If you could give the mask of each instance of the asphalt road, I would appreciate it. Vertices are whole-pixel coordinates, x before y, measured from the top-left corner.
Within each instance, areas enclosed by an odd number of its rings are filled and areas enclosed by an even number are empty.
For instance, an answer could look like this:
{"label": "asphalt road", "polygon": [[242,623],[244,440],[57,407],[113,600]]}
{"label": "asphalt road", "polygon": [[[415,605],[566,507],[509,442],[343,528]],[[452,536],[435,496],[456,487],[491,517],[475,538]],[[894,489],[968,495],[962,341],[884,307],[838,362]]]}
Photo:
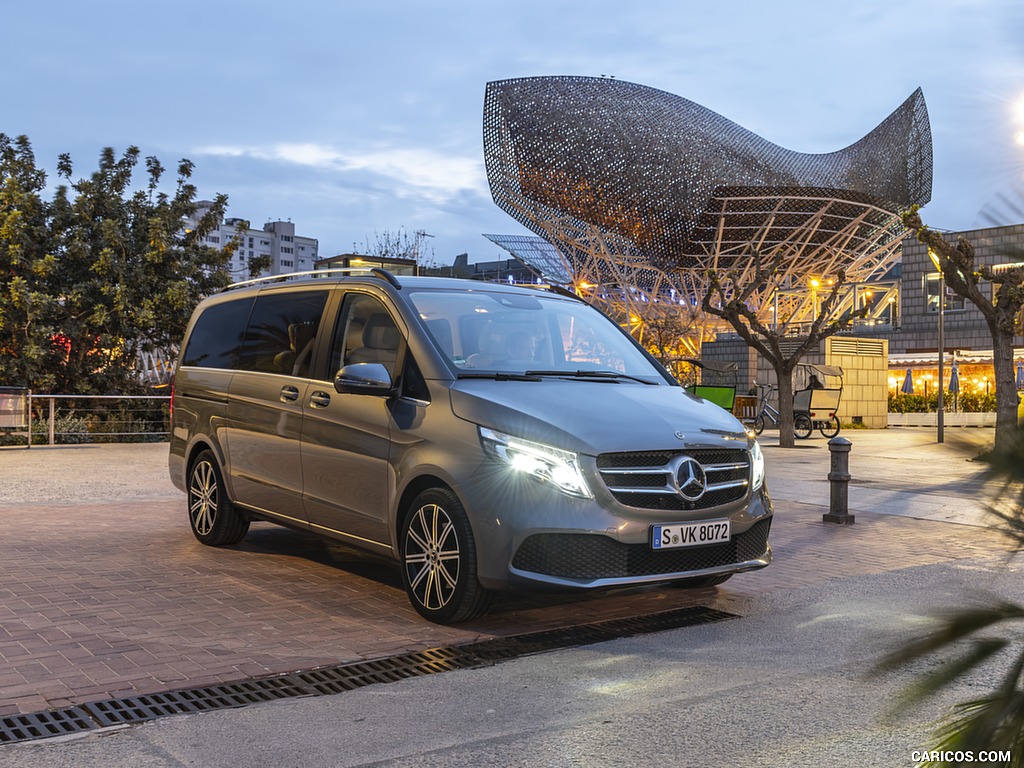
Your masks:
{"label": "asphalt road", "polygon": [[867,672],[881,655],[927,625],[924,615],[930,610],[969,599],[975,592],[993,590],[1024,600],[1019,563],[1006,572],[991,558],[904,570],[757,597],[731,607],[743,618],[518,659],[488,668],[447,673],[316,698],[293,700],[215,713],[174,717],[67,741],[18,744],[0,748],[0,764],[17,768],[179,766],[255,766],[330,768],[345,766],[463,767],[514,766],[684,766],[692,768],[727,766],[913,766],[913,752],[928,747],[928,724],[953,701],[977,695],[980,687],[993,684],[995,670],[897,722],[887,722],[883,711],[910,676],[870,677]]}

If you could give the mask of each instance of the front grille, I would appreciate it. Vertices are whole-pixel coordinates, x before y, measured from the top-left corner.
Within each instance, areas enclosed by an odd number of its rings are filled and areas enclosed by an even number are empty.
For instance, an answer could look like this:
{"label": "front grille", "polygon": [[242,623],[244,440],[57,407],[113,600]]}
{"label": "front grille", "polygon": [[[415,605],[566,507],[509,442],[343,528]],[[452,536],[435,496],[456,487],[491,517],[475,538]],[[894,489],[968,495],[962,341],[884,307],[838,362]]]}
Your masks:
{"label": "front grille", "polygon": [[[614,498],[623,505],[641,509],[686,511],[705,509],[741,500],[745,497],[749,483],[749,456],[747,451],[734,449],[699,449],[701,450],[607,453],[597,457],[597,466],[603,481]],[[679,459],[689,455],[701,464],[707,479],[707,489],[699,499],[691,501],[678,494],[673,484],[673,473]]]}
{"label": "front grille", "polygon": [[768,548],[768,537],[771,521],[770,517],[760,521],[744,532],[736,535],[728,542],[700,547],[659,550],[654,550],[647,544],[624,544],[600,534],[536,534],[528,538],[517,551],[512,564],[519,570],[556,577],[576,579],[594,579],[640,577],[694,571],[750,561],[763,556]]}

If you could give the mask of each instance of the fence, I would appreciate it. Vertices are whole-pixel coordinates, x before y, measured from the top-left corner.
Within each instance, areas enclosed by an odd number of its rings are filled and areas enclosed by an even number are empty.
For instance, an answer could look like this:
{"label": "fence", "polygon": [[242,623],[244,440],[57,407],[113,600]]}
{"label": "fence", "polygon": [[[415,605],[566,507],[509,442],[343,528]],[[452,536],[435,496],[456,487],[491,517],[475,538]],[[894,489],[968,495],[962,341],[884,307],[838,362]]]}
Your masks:
{"label": "fence", "polygon": [[[166,439],[169,434],[169,395],[40,395],[27,393],[29,418],[27,425],[22,425],[23,433],[29,444],[79,444],[103,442],[158,442]],[[10,444],[12,436],[0,430],[5,442]]]}

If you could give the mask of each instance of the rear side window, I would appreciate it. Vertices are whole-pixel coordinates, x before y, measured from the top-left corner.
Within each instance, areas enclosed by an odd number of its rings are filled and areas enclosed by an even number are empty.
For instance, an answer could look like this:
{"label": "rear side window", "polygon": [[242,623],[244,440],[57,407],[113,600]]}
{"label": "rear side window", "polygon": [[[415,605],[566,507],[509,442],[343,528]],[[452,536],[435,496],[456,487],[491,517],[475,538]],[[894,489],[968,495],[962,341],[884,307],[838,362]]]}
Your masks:
{"label": "rear side window", "polygon": [[204,310],[196,321],[182,356],[182,365],[209,368],[221,368],[230,369],[235,367],[242,344],[243,335],[253,302],[252,297],[244,299],[215,304]]}
{"label": "rear side window", "polygon": [[244,336],[238,369],[303,377],[308,377],[315,339],[328,294],[322,290],[302,292],[277,292],[257,296]]}

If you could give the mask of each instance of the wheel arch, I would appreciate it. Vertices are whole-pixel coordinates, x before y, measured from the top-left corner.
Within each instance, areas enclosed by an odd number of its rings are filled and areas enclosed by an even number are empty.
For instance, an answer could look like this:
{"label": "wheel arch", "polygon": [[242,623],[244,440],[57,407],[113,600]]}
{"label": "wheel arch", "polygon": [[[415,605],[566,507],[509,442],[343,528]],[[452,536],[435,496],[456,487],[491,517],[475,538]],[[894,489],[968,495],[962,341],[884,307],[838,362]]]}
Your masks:
{"label": "wheel arch", "polygon": [[225,457],[219,446],[204,436],[195,440],[187,449],[184,463],[186,483],[191,474],[193,466],[198,456],[205,451],[211,451],[218,465],[226,491],[230,500],[234,501],[234,494],[226,464]]}
{"label": "wheel arch", "polygon": [[403,490],[396,506],[394,530],[396,545],[405,519],[409,513],[413,500],[423,492],[431,488],[443,488],[454,494],[465,507],[462,497],[454,487],[439,476],[432,474],[424,474],[415,478],[408,483]]}

